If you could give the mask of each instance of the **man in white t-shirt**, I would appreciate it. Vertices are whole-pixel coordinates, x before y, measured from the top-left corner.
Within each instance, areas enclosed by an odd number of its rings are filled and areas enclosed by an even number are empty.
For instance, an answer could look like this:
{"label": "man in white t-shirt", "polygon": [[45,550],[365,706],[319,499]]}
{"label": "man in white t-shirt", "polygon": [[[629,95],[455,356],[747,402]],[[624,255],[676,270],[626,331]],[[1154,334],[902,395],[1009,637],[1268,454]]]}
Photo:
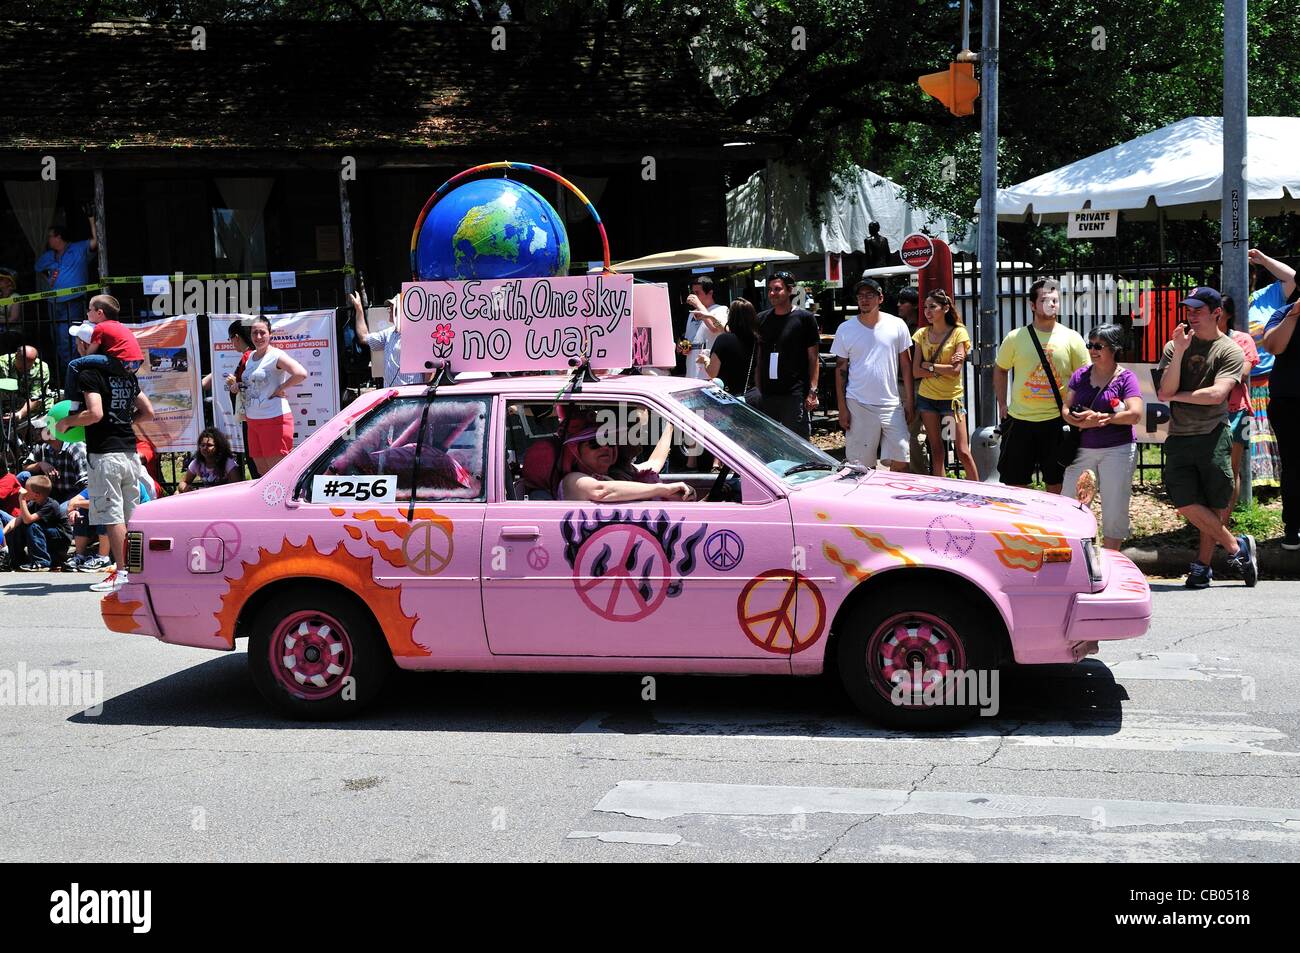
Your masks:
{"label": "man in white t-shirt", "polygon": [[846,320],[836,331],[831,352],[836,358],[836,382],[840,424],[845,429],[846,460],[873,467],[882,458],[893,471],[906,472],[909,456],[909,424],[915,415],[913,380],[910,354],[911,338],[907,324],[897,316],[880,311],[882,288],[873,278],[863,278],[855,287],[859,310],[858,318]]}
{"label": "man in white t-shirt", "polygon": [[686,352],[686,377],[693,379],[705,379],[713,342],[726,328],[729,310],[723,305],[715,304],[712,279],[707,276],[699,276],[692,281],[690,294],[687,299],[687,305],[692,309],[686,325],[685,340],[690,341],[690,350]]}
{"label": "man in white t-shirt", "polygon": [[378,331],[369,332],[360,296],[356,292],[349,295],[353,304],[355,314],[354,329],[358,340],[372,351],[382,350],[384,354],[384,370],[383,379],[385,387],[424,383],[430,376],[425,373],[402,373],[400,369],[401,321],[400,296],[395,296],[387,302],[389,310],[391,325]]}

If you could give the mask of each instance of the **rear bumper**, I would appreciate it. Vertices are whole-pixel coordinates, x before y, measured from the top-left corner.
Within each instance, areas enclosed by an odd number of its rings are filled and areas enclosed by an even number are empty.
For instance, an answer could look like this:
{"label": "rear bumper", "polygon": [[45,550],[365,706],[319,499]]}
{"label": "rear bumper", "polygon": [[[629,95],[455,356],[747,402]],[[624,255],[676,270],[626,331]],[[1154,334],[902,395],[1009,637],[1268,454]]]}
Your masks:
{"label": "rear bumper", "polygon": [[1152,605],[1150,588],[1140,570],[1126,557],[1116,551],[1102,550],[1107,584],[1101,592],[1077,594],[1071,608],[1066,629],[1066,638],[1070,643],[1110,641],[1139,637],[1147,632],[1151,621]]}
{"label": "rear bumper", "polygon": [[101,615],[106,626],[111,631],[129,634],[139,634],[161,639],[161,631],[153,611],[146,585],[129,583],[119,589],[104,596],[101,601]]}

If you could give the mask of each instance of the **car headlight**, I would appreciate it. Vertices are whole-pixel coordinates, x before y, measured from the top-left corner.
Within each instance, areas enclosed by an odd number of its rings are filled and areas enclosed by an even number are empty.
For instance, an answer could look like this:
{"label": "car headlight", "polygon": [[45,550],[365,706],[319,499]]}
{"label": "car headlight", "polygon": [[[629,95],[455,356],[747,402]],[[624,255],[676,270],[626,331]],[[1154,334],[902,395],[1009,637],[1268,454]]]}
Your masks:
{"label": "car headlight", "polygon": [[1098,584],[1102,583],[1102,570],[1101,559],[1097,551],[1095,541],[1091,539],[1084,539],[1082,542],[1085,559],[1090,579],[1093,583]]}

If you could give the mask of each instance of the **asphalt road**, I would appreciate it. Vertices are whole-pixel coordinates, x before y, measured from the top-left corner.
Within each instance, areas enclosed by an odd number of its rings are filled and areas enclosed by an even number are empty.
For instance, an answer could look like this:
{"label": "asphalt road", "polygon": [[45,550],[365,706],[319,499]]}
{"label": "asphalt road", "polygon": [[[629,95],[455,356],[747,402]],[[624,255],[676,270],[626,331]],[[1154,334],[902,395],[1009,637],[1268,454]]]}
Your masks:
{"label": "asphalt road", "polygon": [[647,702],[640,676],[400,675],[381,709],[343,725],[302,725],[271,717],[249,682],[243,653],[207,653],[104,630],[85,576],[0,574],[0,673],[102,670],[106,703],[98,717],[83,713],[81,704],[0,706],[0,840],[8,860],[76,861],[693,860],[900,861],[960,860],[1215,861],[1300,861],[1300,582],[1265,582],[1253,591],[1231,582],[1200,593],[1157,581],[1155,625],[1147,638],[1114,645],[1080,666],[1020,669],[1002,676],[999,713],[952,735],[909,735],[882,730],[864,721],[822,680],[659,676]]}

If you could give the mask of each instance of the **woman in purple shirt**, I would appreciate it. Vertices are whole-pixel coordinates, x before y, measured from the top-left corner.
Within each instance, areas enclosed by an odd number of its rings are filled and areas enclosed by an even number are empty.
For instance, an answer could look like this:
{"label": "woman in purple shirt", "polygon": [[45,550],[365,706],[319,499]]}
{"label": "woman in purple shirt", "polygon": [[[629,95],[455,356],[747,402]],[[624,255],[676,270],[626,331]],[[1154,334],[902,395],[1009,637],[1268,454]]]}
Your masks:
{"label": "woman in purple shirt", "polygon": [[1063,487],[1072,492],[1085,470],[1095,471],[1102,500],[1103,546],[1117,551],[1129,532],[1129,504],[1137,454],[1133,425],[1141,421],[1143,410],[1139,381],[1132,371],[1119,366],[1118,359],[1123,347],[1123,328],[1105,323],[1091,330],[1087,345],[1093,364],[1078,369],[1070,378],[1064,398],[1066,422],[1081,429],[1080,448],[1073,463],[1066,469]]}

